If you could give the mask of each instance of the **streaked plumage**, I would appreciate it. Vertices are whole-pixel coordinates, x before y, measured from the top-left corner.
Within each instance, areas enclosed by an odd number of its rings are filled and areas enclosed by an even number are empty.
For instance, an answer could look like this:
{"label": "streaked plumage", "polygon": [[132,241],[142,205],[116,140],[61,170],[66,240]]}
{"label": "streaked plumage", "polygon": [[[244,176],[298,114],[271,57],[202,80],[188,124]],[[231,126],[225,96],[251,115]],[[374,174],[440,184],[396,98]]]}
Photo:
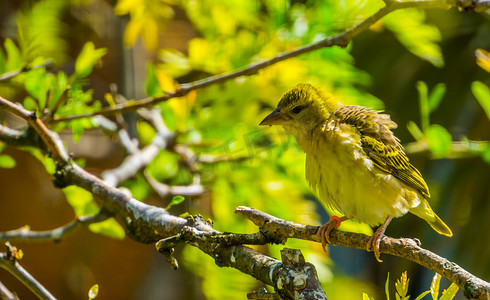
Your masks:
{"label": "streaked plumage", "polygon": [[[282,125],[287,131],[295,136],[299,145],[306,154],[306,178],[313,190],[317,192],[321,200],[326,204],[344,215],[343,220],[353,218],[373,226],[384,224],[375,232],[368,245],[368,249],[372,246],[379,261],[379,241],[392,218],[401,216],[410,212],[427,221],[432,228],[441,234],[452,236],[451,230],[436,216],[425,198],[430,196],[427,185],[419,172],[409,161],[398,139],[393,134],[391,130],[397,127],[388,115],[359,106],[342,105],[320,89],[308,84],[300,84],[287,92],[281,99],[276,110],[262,121],[260,125]],[[319,232],[322,237],[322,244],[329,239],[328,235],[335,223],[331,221],[323,226]]]}

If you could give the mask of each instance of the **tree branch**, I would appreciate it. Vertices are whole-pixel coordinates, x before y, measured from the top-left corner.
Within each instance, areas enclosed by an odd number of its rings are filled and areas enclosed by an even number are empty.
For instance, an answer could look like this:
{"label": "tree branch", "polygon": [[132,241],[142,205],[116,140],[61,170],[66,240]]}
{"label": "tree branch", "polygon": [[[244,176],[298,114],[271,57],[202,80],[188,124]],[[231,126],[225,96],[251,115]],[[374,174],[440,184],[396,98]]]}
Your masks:
{"label": "tree branch", "polygon": [[[379,252],[401,257],[416,263],[442,275],[442,276],[455,283],[464,291],[464,295],[468,298],[475,299],[487,299],[490,295],[490,283],[483,281],[452,262],[420,247],[419,243],[412,239],[402,238],[396,239],[385,236],[381,240]],[[319,242],[315,234],[318,230],[319,226],[309,226],[286,221],[276,218],[260,211],[242,206],[237,208],[235,212],[239,215],[248,219],[258,226],[264,235],[285,238],[294,238]],[[370,237],[366,235],[362,234],[332,230],[330,237],[332,244],[357,249],[365,250]]]}
{"label": "tree branch", "polygon": [[8,250],[4,253],[0,253],[0,267],[6,270],[17,278],[36,295],[39,299],[56,299],[52,294],[24,269],[17,261],[22,255],[16,248],[12,246],[8,242],[5,244]]}
{"label": "tree branch", "polygon": [[13,71],[6,73],[0,75],[0,81],[2,81],[7,80],[16,76],[22,73],[27,72],[31,70],[43,67],[49,68],[53,68],[54,67],[54,63],[51,61],[49,60],[39,65],[31,66],[33,67],[27,66],[27,65],[22,68],[19,70]]}
{"label": "tree branch", "polygon": [[74,220],[65,225],[52,230],[44,231],[32,231],[29,227],[25,226],[19,229],[7,231],[8,232],[0,232],[0,242],[10,241],[11,242],[41,242],[52,241],[57,242],[74,233],[81,228],[88,225],[101,222],[111,217],[104,212],[98,214],[93,216],[84,216],[75,218]]}
{"label": "tree branch", "polygon": [[19,299],[14,293],[10,292],[6,286],[0,281],[0,299],[5,300],[17,300]]}
{"label": "tree branch", "polygon": [[472,1],[471,5],[467,4],[468,1],[462,1],[449,0],[445,1],[437,0],[414,0],[410,1],[385,1],[386,5],[373,15],[350,29],[338,34],[317,42],[285,52],[279,54],[267,60],[257,63],[251,64],[243,68],[226,74],[211,76],[207,78],[188,83],[179,84],[175,92],[166,91],[164,96],[156,97],[150,97],[126,103],[122,103],[109,107],[104,108],[99,111],[90,113],[53,119],[56,122],[67,121],[99,115],[112,115],[116,113],[131,111],[144,107],[149,107],[172,98],[184,96],[194,90],[240,77],[254,75],[260,70],[290,58],[294,57],[323,48],[335,46],[346,47],[353,38],[363,31],[367,29],[392,11],[409,8],[448,8],[452,6],[456,6],[463,7],[460,3],[464,2],[467,10],[471,8],[476,9],[481,7],[480,1]]}
{"label": "tree branch", "polygon": [[[198,217],[191,216],[186,219],[170,215],[166,210],[140,202],[121,190],[109,185],[94,175],[89,173],[71,161],[58,135],[50,130],[31,112],[0,97],[0,106],[26,120],[37,132],[49,150],[58,167],[55,177],[55,184],[59,187],[73,184],[85,189],[102,201],[105,208],[120,217],[125,224],[128,235],[137,241],[144,243],[153,243],[163,239],[156,245],[160,252],[165,253],[169,262],[175,262],[171,255],[172,242],[188,242],[214,258],[218,266],[231,266],[268,284],[278,287],[278,283],[272,281],[276,277],[269,275],[275,272],[271,266],[277,265],[277,261],[247,247],[228,244],[241,238],[249,239],[245,243],[254,243],[251,235],[222,236],[223,240],[217,244],[215,235],[221,234],[213,229],[211,225]],[[468,298],[486,299],[490,293],[490,284],[474,276],[455,264],[421,247],[413,240],[384,237],[381,242],[380,251],[405,258],[437,272],[459,286]],[[313,241],[317,241],[316,234],[318,227],[298,224],[278,219],[260,211],[240,206],[235,213],[249,219],[261,229],[255,236],[261,242],[281,242],[288,238],[295,238]],[[369,236],[335,230],[331,234],[332,244],[359,249],[366,249]],[[262,258],[255,264],[250,264],[257,257]],[[263,269],[271,271],[264,273]]]}

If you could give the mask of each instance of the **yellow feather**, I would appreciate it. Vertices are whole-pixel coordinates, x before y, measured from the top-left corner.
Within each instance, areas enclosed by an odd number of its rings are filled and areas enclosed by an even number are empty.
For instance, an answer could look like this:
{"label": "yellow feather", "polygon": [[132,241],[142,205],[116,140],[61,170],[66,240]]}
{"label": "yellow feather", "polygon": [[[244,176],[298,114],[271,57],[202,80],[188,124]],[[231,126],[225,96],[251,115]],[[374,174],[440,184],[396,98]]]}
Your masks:
{"label": "yellow feather", "polygon": [[425,198],[429,196],[429,190],[419,171],[410,163],[399,141],[390,130],[397,125],[387,115],[358,106],[349,106],[340,104],[331,96],[310,84],[300,84],[287,92],[281,99],[276,110],[262,121],[260,125],[281,125],[290,133],[295,136],[299,145],[306,154],[306,178],[312,188],[326,205],[338,211],[346,216],[374,226],[383,222],[389,217],[399,217],[410,212],[427,221],[432,228],[441,234],[452,236],[451,230],[433,211]]}

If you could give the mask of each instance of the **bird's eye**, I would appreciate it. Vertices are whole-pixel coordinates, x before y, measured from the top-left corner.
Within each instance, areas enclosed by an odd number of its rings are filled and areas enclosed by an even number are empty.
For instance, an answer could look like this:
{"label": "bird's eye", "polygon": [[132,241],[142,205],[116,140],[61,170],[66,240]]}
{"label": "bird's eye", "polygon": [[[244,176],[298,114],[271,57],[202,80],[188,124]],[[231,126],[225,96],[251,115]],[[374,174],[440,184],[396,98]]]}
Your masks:
{"label": "bird's eye", "polygon": [[292,111],[294,114],[298,114],[303,110],[304,106],[297,106],[293,108]]}

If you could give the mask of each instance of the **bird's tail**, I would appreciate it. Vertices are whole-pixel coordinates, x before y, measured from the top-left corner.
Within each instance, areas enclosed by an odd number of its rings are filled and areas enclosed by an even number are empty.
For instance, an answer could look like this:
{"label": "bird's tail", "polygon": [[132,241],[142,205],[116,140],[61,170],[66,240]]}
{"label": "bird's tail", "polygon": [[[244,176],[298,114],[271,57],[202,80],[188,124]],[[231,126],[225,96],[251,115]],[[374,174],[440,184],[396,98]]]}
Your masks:
{"label": "bird's tail", "polygon": [[452,236],[453,235],[451,230],[435,213],[430,206],[426,199],[423,199],[420,204],[420,205],[414,208],[410,209],[410,212],[419,217],[425,220],[434,230],[440,234],[448,236]]}

